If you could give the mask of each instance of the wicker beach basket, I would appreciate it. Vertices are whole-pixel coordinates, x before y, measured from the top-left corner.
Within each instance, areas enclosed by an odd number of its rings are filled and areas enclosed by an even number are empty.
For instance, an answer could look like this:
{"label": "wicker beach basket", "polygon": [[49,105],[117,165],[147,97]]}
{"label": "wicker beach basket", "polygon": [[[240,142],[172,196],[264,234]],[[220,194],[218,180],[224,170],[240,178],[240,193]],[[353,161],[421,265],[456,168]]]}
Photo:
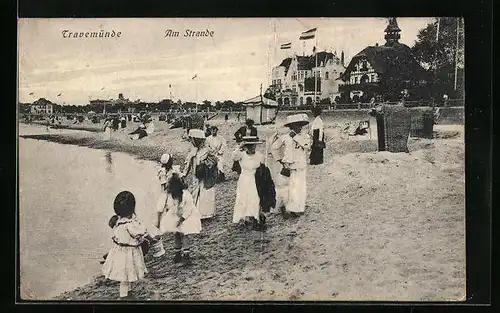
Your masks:
{"label": "wicker beach basket", "polygon": [[433,127],[435,123],[434,118],[434,110],[430,107],[419,107],[411,109],[412,116],[411,117],[411,122],[410,137],[430,138],[429,139],[433,138]]}
{"label": "wicker beach basket", "polygon": [[410,133],[411,123],[411,114],[410,110],[402,105],[384,105],[381,111],[384,122],[385,150],[391,152],[409,152],[408,147],[408,141]]}

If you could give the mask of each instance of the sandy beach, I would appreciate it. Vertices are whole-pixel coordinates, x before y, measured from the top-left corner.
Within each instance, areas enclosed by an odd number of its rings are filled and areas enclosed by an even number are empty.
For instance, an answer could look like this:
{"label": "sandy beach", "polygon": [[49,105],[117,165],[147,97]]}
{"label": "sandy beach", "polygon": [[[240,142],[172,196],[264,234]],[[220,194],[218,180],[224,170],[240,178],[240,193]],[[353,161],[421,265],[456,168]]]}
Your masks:
{"label": "sandy beach", "polygon": [[[147,257],[149,273],[146,279],[133,285],[133,291],[140,301],[154,296],[162,300],[307,300],[346,301],[352,300],[435,301],[462,300],[465,296],[465,177],[463,124],[435,125],[435,139],[411,138],[409,142],[410,153],[377,152],[376,132],[370,138],[348,138],[338,130],[344,121],[326,119],[325,133],[328,139],[324,165],[308,167],[308,195],[306,213],[297,220],[287,220],[275,213],[269,218],[267,232],[241,231],[231,224],[237,176],[231,172],[226,181],[216,186],[216,218],[204,224],[202,233],[193,237],[194,264],[188,267],[173,264],[173,235],[163,236],[167,257],[160,261]],[[131,140],[127,134],[138,126],[129,122],[127,128],[114,132],[110,141],[104,140],[103,132],[78,132],[67,134],[28,135],[24,137],[128,153],[142,159],[158,161],[161,154],[167,152],[174,154],[176,164],[183,161],[190,145],[183,137],[186,129],[170,129],[167,123],[155,121],[155,132],[140,140]],[[117,284],[98,276],[89,284],[58,296],[56,300],[115,300],[118,296]],[[231,149],[235,146],[231,136],[240,124],[216,120],[209,123],[219,127],[219,135],[226,137]],[[259,134],[268,135],[274,131],[274,126],[258,126]],[[102,126],[89,124],[81,129],[95,130]]]}

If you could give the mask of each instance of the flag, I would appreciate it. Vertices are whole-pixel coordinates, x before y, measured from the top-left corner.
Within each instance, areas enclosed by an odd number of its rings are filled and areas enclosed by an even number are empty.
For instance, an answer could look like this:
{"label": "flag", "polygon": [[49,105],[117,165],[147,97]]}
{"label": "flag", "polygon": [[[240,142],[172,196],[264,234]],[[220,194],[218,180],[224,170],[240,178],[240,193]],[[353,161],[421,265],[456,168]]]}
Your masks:
{"label": "flag", "polygon": [[286,43],[281,45],[281,49],[290,49],[291,47],[291,41],[290,43]]}
{"label": "flag", "polygon": [[35,93],[32,92],[30,93],[29,94],[29,95],[33,95]]}
{"label": "flag", "polygon": [[193,79],[197,78],[197,74],[196,74],[191,78]]}
{"label": "flag", "polygon": [[57,97],[61,96],[62,93],[59,93],[57,96],[59,96]]}
{"label": "flag", "polygon": [[101,90],[104,90],[105,88],[106,87],[102,87]]}
{"label": "flag", "polygon": [[317,28],[314,28],[307,31],[303,32],[302,31],[300,38],[299,36],[299,40],[306,40],[315,38],[315,36]]}

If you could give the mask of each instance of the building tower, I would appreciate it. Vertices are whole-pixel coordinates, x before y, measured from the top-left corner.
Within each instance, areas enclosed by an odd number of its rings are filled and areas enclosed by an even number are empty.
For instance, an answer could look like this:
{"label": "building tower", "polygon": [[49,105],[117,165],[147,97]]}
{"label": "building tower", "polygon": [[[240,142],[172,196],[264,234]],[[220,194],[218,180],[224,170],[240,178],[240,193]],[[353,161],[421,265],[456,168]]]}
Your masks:
{"label": "building tower", "polygon": [[400,33],[401,29],[398,26],[397,21],[395,17],[391,17],[393,18],[389,18],[389,23],[385,30],[383,31],[386,33],[385,37],[386,41],[385,45],[387,46],[391,46],[395,43],[397,43],[400,38]]}
{"label": "building tower", "polygon": [[342,49],[341,54],[341,65],[344,66],[344,52]]}

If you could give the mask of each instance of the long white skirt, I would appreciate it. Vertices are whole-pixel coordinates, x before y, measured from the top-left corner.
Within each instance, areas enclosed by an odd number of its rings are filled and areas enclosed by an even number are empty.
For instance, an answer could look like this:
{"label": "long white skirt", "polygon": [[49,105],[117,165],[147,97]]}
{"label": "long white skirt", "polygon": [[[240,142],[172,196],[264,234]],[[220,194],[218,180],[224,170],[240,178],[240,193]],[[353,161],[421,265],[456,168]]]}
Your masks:
{"label": "long white skirt", "polygon": [[242,219],[246,217],[251,217],[258,218],[260,210],[260,199],[257,191],[255,179],[255,172],[253,171],[243,170],[240,175],[238,180],[236,193],[236,200],[234,208],[233,219],[233,223],[238,223]]}
{"label": "long white skirt", "polygon": [[270,169],[273,180],[275,185],[276,193],[276,207],[273,211],[279,212],[280,208],[284,207],[288,204],[289,192],[289,180],[291,179],[280,174],[282,167],[281,163],[275,161],[273,157],[269,155],[268,160],[268,166]]}
{"label": "long white skirt", "polygon": [[147,272],[141,247],[130,247],[120,246],[113,243],[102,269],[103,274],[108,279],[123,282],[133,282],[143,278]]}
{"label": "long white skirt", "polygon": [[190,216],[179,226],[177,226],[179,219],[177,215],[173,210],[170,210],[165,213],[164,212],[160,221],[160,230],[162,233],[169,232],[177,232],[185,234],[189,234],[200,233],[202,228],[201,223],[201,218],[200,213],[195,209]]}
{"label": "long white skirt", "polygon": [[106,127],[105,131],[104,129],[103,138],[105,140],[110,140],[111,138],[111,129],[110,127]]}
{"label": "long white skirt", "polygon": [[195,186],[192,191],[193,198],[197,209],[200,215],[201,215],[201,219],[212,218],[215,214],[215,186],[209,189],[206,189],[203,182],[201,182]]}
{"label": "long white skirt", "polygon": [[225,159],[223,155],[219,156],[218,155],[218,160],[217,167],[220,172],[225,173]]}
{"label": "long white skirt", "polygon": [[307,194],[306,169],[302,169],[298,170],[291,170],[291,174],[289,179],[288,192],[288,202],[286,205],[286,210],[291,212],[300,213],[305,211],[305,207]]}

